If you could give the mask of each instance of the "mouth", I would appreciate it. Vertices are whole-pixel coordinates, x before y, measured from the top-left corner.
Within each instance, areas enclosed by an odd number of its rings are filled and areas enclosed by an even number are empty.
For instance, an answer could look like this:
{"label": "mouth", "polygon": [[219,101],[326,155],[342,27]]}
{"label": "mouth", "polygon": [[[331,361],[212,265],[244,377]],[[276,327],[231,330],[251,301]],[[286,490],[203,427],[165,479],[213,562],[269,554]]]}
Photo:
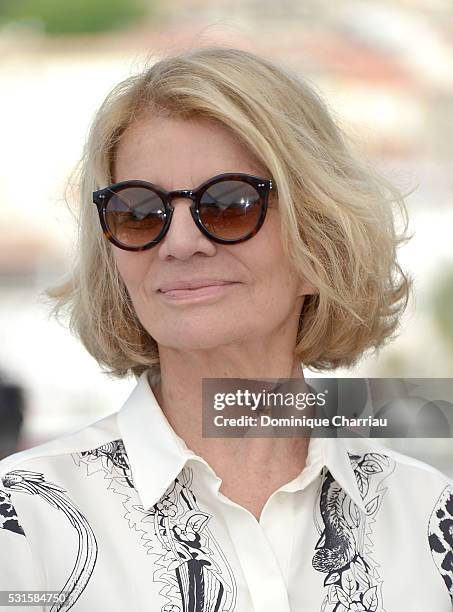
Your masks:
{"label": "mouth", "polygon": [[173,289],[164,291],[158,290],[158,293],[167,300],[174,301],[188,301],[208,299],[222,295],[228,291],[234,286],[240,284],[235,282],[219,282],[219,284],[212,284],[190,289],[191,288]]}

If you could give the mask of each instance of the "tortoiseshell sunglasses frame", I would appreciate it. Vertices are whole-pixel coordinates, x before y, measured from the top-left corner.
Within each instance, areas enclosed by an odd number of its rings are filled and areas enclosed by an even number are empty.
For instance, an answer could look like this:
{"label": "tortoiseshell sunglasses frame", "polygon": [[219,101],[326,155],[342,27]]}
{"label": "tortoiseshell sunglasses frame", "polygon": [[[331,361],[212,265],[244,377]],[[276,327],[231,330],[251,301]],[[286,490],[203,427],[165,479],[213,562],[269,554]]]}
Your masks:
{"label": "tortoiseshell sunglasses frame", "polygon": [[[257,176],[244,173],[223,173],[210,178],[194,189],[187,189],[168,191],[159,186],[149,182],[137,179],[122,181],[93,192],[93,202],[97,207],[101,228],[106,238],[118,248],[129,251],[143,251],[154,247],[162,240],[169,229],[174,209],[171,200],[177,197],[191,198],[192,202],[190,209],[193,220],[201,232],[210,239],[221,244],[234,244],[246,241],[255,236],[263,224],[266,216],[270,192],[273,188],[273,183],[271,179],[265,179]],[[253,186],[259,195],[261,208],[259,218],[255,227],[246,235],[237,239],[223,239],[214,235],[205,228],[200,218],[199,210],[201,197],[206,190],[213,185],[228,180],[235,180],[244,182]],[[155,239],[141,246],[134,246],[123,244],[110,232],[106,218],[106,209],[111,196],[127,187],[143,187],[151,189],[160,196],[165,207],[166,218],[162,229]]]}

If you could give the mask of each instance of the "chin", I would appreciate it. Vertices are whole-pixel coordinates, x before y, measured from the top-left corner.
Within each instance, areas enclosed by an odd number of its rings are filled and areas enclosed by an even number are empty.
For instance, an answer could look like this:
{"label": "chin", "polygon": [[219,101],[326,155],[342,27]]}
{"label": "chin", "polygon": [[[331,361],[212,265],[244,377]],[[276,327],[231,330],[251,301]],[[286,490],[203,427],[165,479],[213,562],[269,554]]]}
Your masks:
{"label": "chin", "polygon": [[228,344],[243,337],[238,332],[237,327],[230,330],[224,326],[220,329],[214,330],[205,326],[201,329],[197,328],[181,330],[173,329],[171,334],[163,332],[162,334],[157,333],[151,334],[159,346],[179,350],[195,350],[216,348],[222,345]]}

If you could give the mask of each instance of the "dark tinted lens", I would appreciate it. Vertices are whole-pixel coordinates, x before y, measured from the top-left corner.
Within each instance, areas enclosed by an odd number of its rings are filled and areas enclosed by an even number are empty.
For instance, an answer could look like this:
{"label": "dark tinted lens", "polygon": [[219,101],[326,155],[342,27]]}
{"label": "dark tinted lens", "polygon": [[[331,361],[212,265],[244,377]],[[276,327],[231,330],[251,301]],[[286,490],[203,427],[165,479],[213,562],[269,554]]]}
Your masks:
{"label": "dark tinted lens", "polygon": [[157,238],[164,225],[166,217],[164,204],[158,194],[149,189],[142,187],[127,187],[116,193],[109,199],[105,213],[106,222],[110,231],[117,240],[128,246],[142,246]]}
{"label": "dark tinted lens", "polygon": [[250,184],[237,180],[225,180],[211,186],[203,193],[200,204],[200,219],[207,230],[217,237],[224,239],[238,239],[246,236],[255,229],[260,218],[262,209],[259,192]]}

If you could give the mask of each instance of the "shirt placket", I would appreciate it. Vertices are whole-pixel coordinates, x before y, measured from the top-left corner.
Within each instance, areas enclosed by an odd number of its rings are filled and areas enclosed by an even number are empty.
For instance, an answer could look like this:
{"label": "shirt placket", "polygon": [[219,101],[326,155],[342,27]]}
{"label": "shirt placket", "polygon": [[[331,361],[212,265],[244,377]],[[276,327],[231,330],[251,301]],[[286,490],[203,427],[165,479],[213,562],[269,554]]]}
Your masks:
{"label": "shirt placket", "polygon": [[249,590],[249,595],[253,605],[253,612],[290,612],[286,573],[292,545],[292,539],[290,533],[293,522],[293,510],[291,500],[285,503],[285,494],[275,493],[267,501],[262,513],[260,522],[247,510],[218,492],[218,500],[222,502],[224,517]]}

